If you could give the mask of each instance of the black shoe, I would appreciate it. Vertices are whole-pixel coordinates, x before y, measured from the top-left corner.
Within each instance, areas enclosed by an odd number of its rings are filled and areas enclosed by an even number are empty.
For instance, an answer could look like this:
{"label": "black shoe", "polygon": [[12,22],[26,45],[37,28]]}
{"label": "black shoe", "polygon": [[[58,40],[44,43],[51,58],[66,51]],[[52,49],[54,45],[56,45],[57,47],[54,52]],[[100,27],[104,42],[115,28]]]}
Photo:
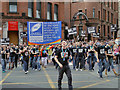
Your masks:
{"label": "black shoe", "polygon": [[62,90],[61,86],[59,89],[58,87],[58,90]]}
{"label": "black shoe", "polygon": [[100,76],[101,79],[104,79],[102,78],[104,77]]}

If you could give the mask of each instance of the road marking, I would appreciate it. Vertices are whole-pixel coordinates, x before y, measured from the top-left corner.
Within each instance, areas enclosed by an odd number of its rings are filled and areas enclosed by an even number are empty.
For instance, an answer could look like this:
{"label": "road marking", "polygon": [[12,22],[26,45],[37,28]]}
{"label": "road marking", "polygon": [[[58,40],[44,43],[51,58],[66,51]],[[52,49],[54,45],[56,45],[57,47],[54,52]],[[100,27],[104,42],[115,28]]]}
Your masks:
{"label": "road marking", "polygon": [[106,82],[110,82],[110,80],[105,80],[107,81],[104,81],[92,84],[86,86],[78,87],[81,88],[86,88],[94,86],[105,83]]}
{"label": "road marking", "polygon": [[[37,77],[44,76],[46,75],[42,74],[38,76],[17,76],[13,75],[9,77],[20,77],[18,78],[27,77]],[[74,75],[77,76],[75,75],[81,76],[79,75],[83,76],[81,75],[87,75],[89,74],[72,74],[74,77]],[[48,75],[51,76],[59,76],[57,75]]]}
{"label": "road marking", "polygon": [[13,71],[10,71],[4,78],[4,79],[0,81],[0,85],[4,82]]}
{"label": "road marking", "polygon": [[[24,84],[48,84],[48,82],[30,82],[26,83],[28,82],[24,83],[26,82],[22,83],[3,83],[3,85],[11,85]],[[89,82],[94,82],[92,81],[73,81],[73,83],[79,83],[84,82],[88,83]],[[65,81],[67,82],[63,82],[61,83],[67,84],[69,82]],[[50,83],[59,83],[57,82],[49,82]],[[95,82],[97,82],[96,80]]]}
{"label": "road marking", "polygon": [[[55,88],[55,86],[52,81],[50,77],[44,67],[43,70],[45,74],[45,75],[47,78],[49,84],[50,84],[51,88]],[[53,83],[50,83],[51,81]]]}

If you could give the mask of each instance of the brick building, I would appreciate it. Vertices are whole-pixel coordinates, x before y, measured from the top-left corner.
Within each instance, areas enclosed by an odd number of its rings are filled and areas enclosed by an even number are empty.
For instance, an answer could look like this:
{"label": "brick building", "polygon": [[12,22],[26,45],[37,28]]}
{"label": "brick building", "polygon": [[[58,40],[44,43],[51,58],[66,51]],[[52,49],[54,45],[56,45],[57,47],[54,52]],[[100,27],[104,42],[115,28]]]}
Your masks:
{"label": "brick building", "polygon": [[117,37],[119,37],[120,39],[120,0],[119,1],[119,9],[118,7],[119,13],[119,31],[117,33]]}
{"label": "brick building", "polygon": [[119,28],[120,26],[120,0],[119,1],[119,10],[118,8],[119,12]]}
{"label": "brick building", "polygon": [[[120,25],[120,0],[119,0],[119,25]],[[120,26],[119,26],[120,27]]]}
{"label": "brick building", "polygon": [[77,30],[77,35],[81,35],[81,31],[83,30],[86,31],[86,38],[88,39],[92,39],[92,37],[90,38],[89,36],[93,36],[88,34],[87,29],[89,27],[94,27],[96,28],[96,32],[99,33],[100,33],[100,38],[105,39],[113,38],[113,34],[116,39],[117,32],[113,33],[112,31],[111,33],[111,25],[116,25],[114,24],[118,25],[118,2],[74,2],[77,0],[73,0],[75,1],[71,3],[66,3],[65,8],[67,12],[65,13],[66,17],[65,18],[65,22],[67,22],[69,27],[71,27],[71,23],[73,22],[69,20],[72,20],[75,13],[77,12],[81,12],[85,13],[89,21],[88,24],[85,19],[84,21],[84,17],[85,16],[81,15],[78,16],[76,21],[75,21],[73,26],[76,26]]}
{"label": "brick building", "polygon": [[[81,31],[86,31],[86,39],[92,39],[91,35],[87,33],[87,28],[90,27],[94,27],[96,28],[96,32],[100,32],[100,38],[105,39],[109,39],[107,38],[113,37],[113,32],[111,32],[111,25],[116,24],[118,25],[118,3],[116,2],[102,2],[104,3],[98,2],[76,2],[76,0],[73,1],[75,2],[40,2],[40,0],[29,0],[25,2],[19,2],[15,1],[17,2],[0,2],[2,3],[2,11],[0,11],[2,18],[2,30],[0,30],[1,38],[5,38],[9,37],[10,39],[10,43],[18,44],[19,43],[27,42],[27,38],[23,38],[23,41],[20,36],[20,32],[26,32],[27,30],[27,21],[36,22],[56,21],[62,21],[62,39],[66,38],[67,34],[64,29],[65,25],[68,25],[69,28],[73,26],[75,26],[77,29],[77,35],[81,36]],[[72,21],[73,22],[72,20],[75,13],[78,13],[76,12],[81,12],[85,13],[89,21],[90,22],[86,22],[86,21],[82,15],[77,16],[76,20],[75,20],[73,25]],[[14,24],[17,28],[14,30],[10,29],[9,25]],[[114,36],[116,36],[117,31],[116,33],[115,31]],[[7,0],[10,1],[12,0]]]}
{"label": "brick building", "polygon": [[[63,29],[64,27],[65,22],[64,24],[63,12],[64,11],[60,10],[64,8],[64,4],[59,2],[60,3],[50,2],[40,2],[40,0],[28,0],[28,2],[2,2],[2,12],[0,12],[2,17],[2,29],[0,33],[1,33],[1,38],[8,38],[9,36],[10,40],[10,43],[18,44],[19,43],[27,42],[27,38],[25,38],[21,39],[20,34],[20,32],[26,32],[27,30],[27,21],[35,22],[39,22],[56,21],[62,21],[62,40],[64,37]],[[14,29],[9,29],[11,28],[10,27],[12,28],[12,26],[14,23]]]}

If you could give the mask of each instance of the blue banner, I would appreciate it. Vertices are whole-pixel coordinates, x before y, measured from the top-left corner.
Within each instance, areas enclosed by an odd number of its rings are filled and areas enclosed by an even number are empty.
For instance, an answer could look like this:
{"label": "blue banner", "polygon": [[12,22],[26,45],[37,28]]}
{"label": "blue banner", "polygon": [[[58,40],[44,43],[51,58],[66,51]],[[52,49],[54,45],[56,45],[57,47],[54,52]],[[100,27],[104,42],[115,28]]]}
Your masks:
{"label": "blue banner", "polygon": [[28,41],[28,45],[37,45],[52,44],[60,44],[61,40],[61,21],[57,22],[27,22],[27,29]]}

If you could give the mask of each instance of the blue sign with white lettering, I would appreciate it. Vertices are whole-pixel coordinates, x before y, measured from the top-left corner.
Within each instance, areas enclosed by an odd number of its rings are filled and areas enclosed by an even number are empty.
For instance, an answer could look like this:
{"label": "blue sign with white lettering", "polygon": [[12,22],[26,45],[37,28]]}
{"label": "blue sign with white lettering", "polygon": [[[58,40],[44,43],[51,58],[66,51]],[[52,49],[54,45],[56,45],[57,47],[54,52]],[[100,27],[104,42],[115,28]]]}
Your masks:
{"label": "blue sign with white lettering", "polygon": [[28,41],[28,45],[36,45],[51,44],[60,44],[61,40],[61,21],[57,22],[27,22],[27,29]]}

